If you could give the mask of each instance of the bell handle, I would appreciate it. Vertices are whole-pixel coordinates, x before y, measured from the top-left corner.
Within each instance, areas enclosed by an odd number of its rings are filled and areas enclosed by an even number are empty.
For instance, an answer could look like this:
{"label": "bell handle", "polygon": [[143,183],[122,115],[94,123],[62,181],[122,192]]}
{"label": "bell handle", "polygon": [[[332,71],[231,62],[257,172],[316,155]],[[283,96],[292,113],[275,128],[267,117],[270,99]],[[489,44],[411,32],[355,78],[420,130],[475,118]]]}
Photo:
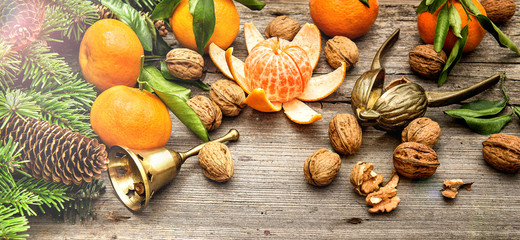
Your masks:
{"label": "bell handle", "polygon": [[480,93],[494,85],[500,80],[500,74],[495,74],[489,78],[467,88],[456,91],[444,92],[426,92],[427,97],[428,101],[428,106],[433,107],[444,106],[452,104],[457,103]]}
{"label": "bell handle", "polygon": [[377,52],[373,60],[371,68],[372,70],[382,68],[380,62],[380,60],[383,54],[385,54],[390,47],[398,40],[400,31],[400,28],[397,28],[392,34],[382,45]]}
{"label": "bell handle", "polygon": [[[234,141],[238,140],[239,136],[239,132],[235,129],[231,129],[227,134],[217,139],[210,141],[211,142],[217,142]],[[206,143],[203,143],[191,149],[186,152],[180,153],[178,153],[180,158],[181,163],[184,163],[185,160],[190,157],[199,153],[199,152]]]}

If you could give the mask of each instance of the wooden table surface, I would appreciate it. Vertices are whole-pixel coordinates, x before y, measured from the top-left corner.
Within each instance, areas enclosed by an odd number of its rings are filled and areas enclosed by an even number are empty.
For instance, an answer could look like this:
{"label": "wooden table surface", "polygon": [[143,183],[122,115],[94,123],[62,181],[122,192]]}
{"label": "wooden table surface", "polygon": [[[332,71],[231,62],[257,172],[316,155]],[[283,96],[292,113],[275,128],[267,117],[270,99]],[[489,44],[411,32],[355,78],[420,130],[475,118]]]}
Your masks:
{"label": "wooden table surface", "polygon": [[[373,162],[376,171],[388,179],[393,169],[392,152],[400,142],[400,138],[369,127],[363,130],[363,143],[359,152],[351,156],[342,156],[342,167],[337,177],[329,186],[320,188],[309,185],[304,179],[303,164],[306,158],[319,148],[329,148],[328,125],[334,114],[351,112],[350,96],[355,80],[368,69],[378,47],[395,28],[401,28],[400,39],[382,61],[387,73],[387,81],[404,76],[432,91],[445,91],[463,88],[497,73],[507,73],[506,88],[513,104],[520,104],[520,58],[509,50],[501,48],[489,34],[475,51],[464,56],[445,85],[438,89],[435,81],[424,79],[411,73],[408,62],[408,52],[421,41],[417,31],[415,10],[419,1],[404,0],[400,1],[380,0],[379,17],[368,33],[355,41],[360,51],[360,59],[356,67],[347,73],[345,81],[337,91],[322,101],[308,104],[323,115],[323,119],[310,125],[299,125],[292,122],[282,113],[262,113],[248,107],[236,118],[225,117],[220,128],[210,133],[213,139],[224,134],[231,128],[237,128],[241,134],[239,141],[228,143],[234,159],[235,173],[231,181],[224,183],[215,183],[204,177],[196,156],[188,159],[175,180],[154,195],[147,209],[137,215],[129,211],[116,198],[106,174],[102,175],[108,190],[94,205],[96,219],[74,224],[58,222],[47,216],[29,218],[31,239],[255,239],[259,238],[292,239],[401,238],[408,239],[439,238],[520,239],[520,175],[500,173],[484,162],[481,143],[489,137],[471,132],[464,124],[444,114],[444,110],[458,108],[459,105],[428,109],[426,116],[438,122],[442,130],[442,136],[434,149],[439,156],[440,166],[432,177],[416,181],[402,178],[397,188],[401,202],[395,211],[384,214],[370,214],[364,199],[353,191],[349,179],[350,171],[357,161]],[[306,0],[284,1],[270,1],[261,12],[253,12],[239,5],[241,24],[252,21],[262,30],[275,15],[286,14],[303,24],[311,21]],[[202,142],[172,115],[174,127],[168,147],[183,152]],[[455,200],[447,200],[441,194],[443,181],[457,178],[474,183],[471,191],[462,190]],[[520,45],[520,18],[518,11],[512,21],[499,27]],[[217,71],[210,59],[206,57],[207,74],[204,81],[209,84],[225,77]],[[236,56],[245,60],[246,53],[242,29],[233,45]],[[520,136],[520,121],[515,117],[501,132]],[[501,98],[500,87],[496,86],[477,97],[496,100]],[[332,72],[322,53],[315,75]],[[193,96],[209,94],[193,87]],[[351,224],[353,218],[362,219],[359,224]],[[114,216],[121,216],[122,221],[114,221]],[[322,36],[322,45],[328,39]]]}

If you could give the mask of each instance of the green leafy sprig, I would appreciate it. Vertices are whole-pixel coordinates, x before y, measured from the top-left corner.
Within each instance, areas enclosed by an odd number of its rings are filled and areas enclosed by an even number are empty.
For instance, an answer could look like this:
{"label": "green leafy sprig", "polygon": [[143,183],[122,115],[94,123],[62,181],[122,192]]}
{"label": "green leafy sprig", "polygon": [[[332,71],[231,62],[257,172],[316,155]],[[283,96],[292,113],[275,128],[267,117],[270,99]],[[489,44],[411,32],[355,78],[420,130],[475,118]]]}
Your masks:
{"label": "green leafy sprig", "polygon": [[483,99],[479,99],[462,105],[459,109],[447,110],[443,112],[452,117],[464,120],[470,129],[482,135],[487,135],[500,132],[511,120],[515,112],[519,118],[520,116],[520,108],[517,106],[511,106],[513,111],[511,114],[499,115],[509,104],[509,96],[506,94],[504,84],[506,77],[502,75],[501,84],[501,90],[505,99],[493,101]]}
{"label": "green leafy sprig", "polygon": [[[202,56],[204,54],[204,50],[215,28],[215,12],[213,0],[189,0],[189,8],[190,12],[193,17],[193,29],[198,51]],[[151,15],[151,20],[161,20],[170,18],[181,0],[162,0],[154,9]],[[252,10],[262,10],[266,3],[257,0],[235,0]]]}
{"label": "green leafy sprig", "polygon": [[440,52],[443,48],[446,37],[450,29],[454,35],[458,38],[438,79],[438,85],[441,86],[446,82],[450,73],[462,57],[462,51],[468,39],[468,26],[471,20],[470,16],[475,16],[480,25],[487,31],[493,35],[501,47],[506,47],[518,54],[520,54],[520,52],[516,45],[487,17],[481,13],[472,0],[459,0],[468,18],[468,24],[462,27],[461,17],[452,2],[454,0],[422,0],[416,11],[417,15],[428,11],[431,15],[438,11],[439,11],[436,20],[437,24],[435,33],[434,44],[435,51]]}
{"label": "green leafy sprig", "polygon": [[18,211],[14,208],[5,206],[0,204],[0,239],[26,239],[30,235],[22,233],[29,229],[28,221],[26,217],[18,215]]}

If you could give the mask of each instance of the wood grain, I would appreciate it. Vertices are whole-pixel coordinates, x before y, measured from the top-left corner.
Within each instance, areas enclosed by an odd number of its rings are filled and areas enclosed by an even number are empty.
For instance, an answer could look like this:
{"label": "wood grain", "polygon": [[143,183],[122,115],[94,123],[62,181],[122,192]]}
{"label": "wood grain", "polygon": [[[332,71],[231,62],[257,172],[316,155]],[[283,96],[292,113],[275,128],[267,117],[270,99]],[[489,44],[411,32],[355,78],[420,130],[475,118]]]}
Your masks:
{"label": "wood grain", "polygon": [[[350,170],[357,161],[366,161],[374,163],[376,171],[388,179],[393,169],[391,158],[394,149],[400,142],[400,138],[372,128],[363,129],[363,146],[356,155],[342,157],[342,167],[339,174],[330,186],[321,188],[314,187],[306,183],[303,173],[303,162],[318,148],[331,148],[328,137],[328,123],[335,114],[351,112],[350,93],[356,78],[367,70],[378,47],[395,28],[401,28],[401,38],[384,59],[388,80],[406,76],[429,90],[440,91],[460,89],[497,73],[507,73],[506,88],[514,104],[520,104],[520,59],[506,49],[500,48],[488,34],[476,51],[465,56],[445,85],[439,89],[435,82],[412,75],[408,65],[408,52],[422,41],[416,32],[414,6],[419,1],[398,1],[382,1],[379,18],[367,35],[355,41],[360,50],[360,61],[352,71],[348,72],[344,83],[331,97],[309,105],[323,115],[323,119],[310,125],[298,125],[287,119],[283,113],[261,113],[247,107],[237,118],[224,118],[221,128],[211,133],[212,139],[224,134],[231,128],[237,128],[241,134],[239,141],[228,143],[235,162],[235,175],[231,181],[223,184],[211,182],[204,177],[196,156],[188,159],[177,178],[154,196],[148,208],[136,215],[130,212],[117,200],[105,173],[104,178],[108,191],[93,205],[97,219],[75,224],[57,222],[48,217],[31,217],[29,233],[33,239],[256,239],[263,238],[286,239],[312,239],[389,238],[410,239],[439,238],[520,239],[520,178],[516,175],[497,172],[483,160],[481,143],[488,137],[471,132],[464,124],[445,115],[442,111],[458,107],[458,105],[429,109],[426,115],[441,124],[442,136],[434,149],[439,156],[440,166],[433,177],[417,181],[402,179],[398,186],[398,195],[402,200],[397,210],[387,214],[369,214],[364,199],[353,191],[349,179]],[[253,12],[239,6],[242,24],[253,20],[262,31],[273,16],[281,13],[289,15],[301,23],[311,22],[306,4],[290,4],[291,1],[268,1],[267,7],[262,12]],[[201,141],[173,116],[173,133],[167,147],[184,152]],[[445,200],[440,192],[444,180],[455,178],[474,183],[471,191],[462,190],[455,200]],[[520,21],[518,13],[511,22],[499,27],[520,44]],[[204,81],[209,84],[223,77],[207,57],[206,58],[207,73]],[[241,31],[233,46],[237,57],[244,59],[246,54]],[[519,120],[515,117],[501,133],[519,136]],[[493,99],[501,98],[500,89],[496,86],[477,97]],[[324,74],[332,70],[322,57],[315,74]],[[191,86],[194,95],[209,94]],[[121,221],[111,221],[113,215],[128,217]],[[352,218],[359,218],[360,224],[350,224]]]}

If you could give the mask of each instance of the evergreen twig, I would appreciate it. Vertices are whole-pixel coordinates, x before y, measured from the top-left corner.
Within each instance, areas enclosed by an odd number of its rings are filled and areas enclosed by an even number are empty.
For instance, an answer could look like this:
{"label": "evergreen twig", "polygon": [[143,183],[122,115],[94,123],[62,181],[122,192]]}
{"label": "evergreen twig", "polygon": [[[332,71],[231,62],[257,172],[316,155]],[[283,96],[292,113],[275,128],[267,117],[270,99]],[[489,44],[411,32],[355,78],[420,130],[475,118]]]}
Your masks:
{"label": "evergreen twig", "polygon": [[28,221],[26,217],[22,216],[18,216],[18,211],[15,209],[0,204],[0,239],[24,239],[30,236],[22,233],[29,229]]}

